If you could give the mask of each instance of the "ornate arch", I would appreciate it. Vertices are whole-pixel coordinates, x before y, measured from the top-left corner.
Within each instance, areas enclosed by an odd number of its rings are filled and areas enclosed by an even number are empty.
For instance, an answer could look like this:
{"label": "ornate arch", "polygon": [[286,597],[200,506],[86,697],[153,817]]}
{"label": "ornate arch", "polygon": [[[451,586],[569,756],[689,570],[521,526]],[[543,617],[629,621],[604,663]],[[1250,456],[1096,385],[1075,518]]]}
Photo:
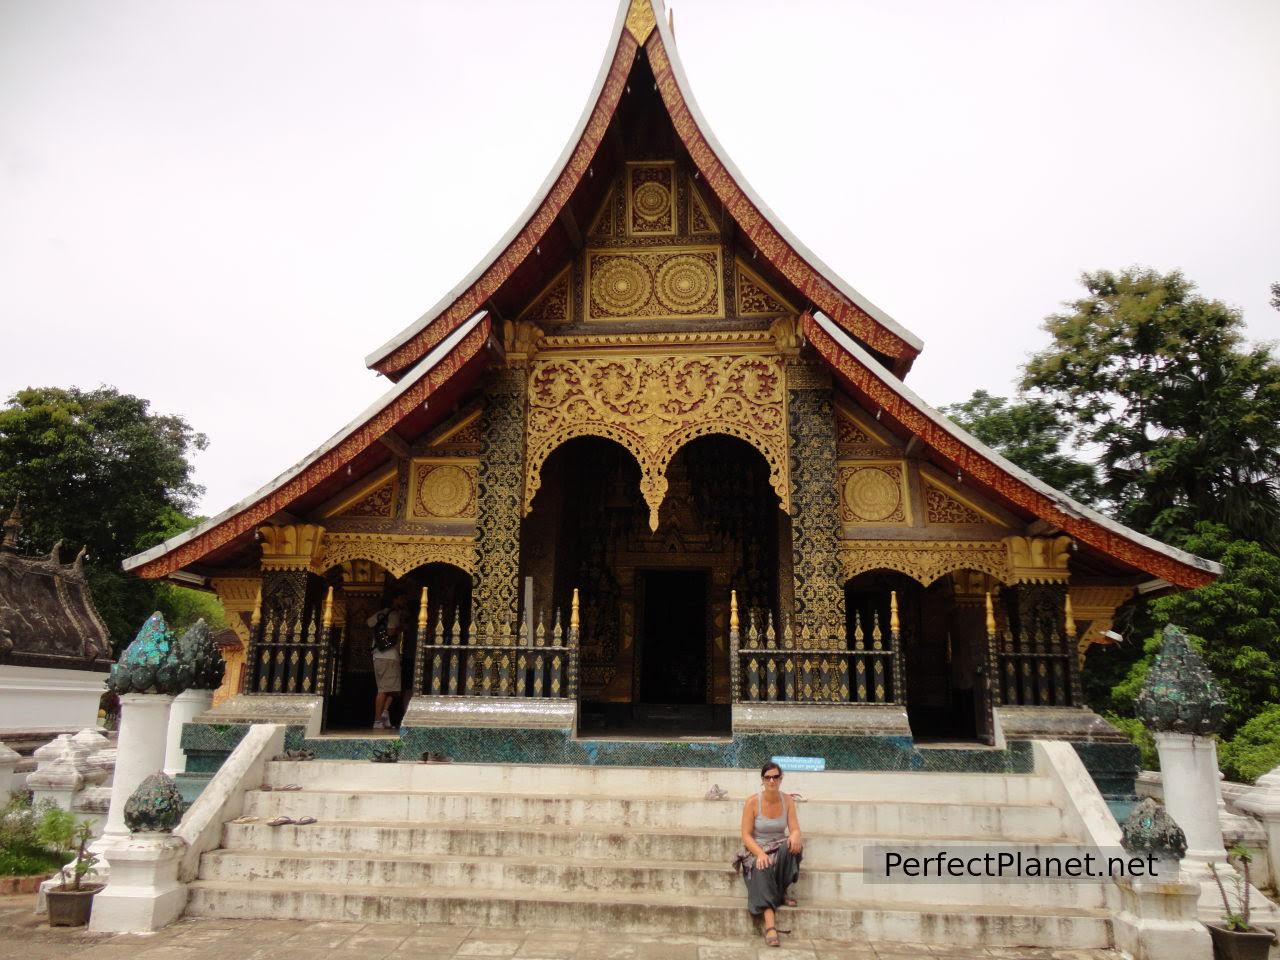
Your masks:
{"label": "ornate arch", "polygon": [[378,533],[328,533],[325,539],[324,566],[330,568],[352,560],[366,560],[377,564],[398,579],[421,565],[434,562],[451,564],[472,575],[476,572],[477,558],[474,540],[468,537],[398,535]]}
{"label": "ornate arch", "polygon": [[886,569],[904,574],[927,587],[943,576],[962,570],[974,570],[988,574],[1004,584],[1010,581],[1006,547],[1003,541],[923,541],[844,540],[840,542],[839,557],[842,578],[845,582],[861,574],[879,569]]}
{"label": "ornate arch", "polygon": [[651,529],[657,530],[659,510],[667,490],[666,468],[681,446],[697,437],[719,433],[741,438],[761,452],[770,467],[770,482],[784,510],[790,509],[790,492],[785,380],[782,357],[754,353],[746,354],[607,355],[582,358],[550,358],[533,363],[529,379],[524,512],[527,516],[541,481],[541,469],[550,453],[564,442],[587,434],[614,440],[634,455],[641,468],[641,491],[649,507]]}

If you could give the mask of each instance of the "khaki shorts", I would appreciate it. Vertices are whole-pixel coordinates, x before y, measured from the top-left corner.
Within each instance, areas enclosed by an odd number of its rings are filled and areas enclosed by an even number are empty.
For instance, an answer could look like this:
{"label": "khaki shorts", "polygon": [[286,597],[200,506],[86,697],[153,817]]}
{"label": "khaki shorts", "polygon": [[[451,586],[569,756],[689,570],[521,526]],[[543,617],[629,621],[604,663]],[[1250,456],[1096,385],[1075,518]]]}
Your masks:
{"label": "khaki shorts", "polygon": [[374,673],[378,692],[383,693],[401,692],[401,666],[399,657],[393,658],[373,658]]}

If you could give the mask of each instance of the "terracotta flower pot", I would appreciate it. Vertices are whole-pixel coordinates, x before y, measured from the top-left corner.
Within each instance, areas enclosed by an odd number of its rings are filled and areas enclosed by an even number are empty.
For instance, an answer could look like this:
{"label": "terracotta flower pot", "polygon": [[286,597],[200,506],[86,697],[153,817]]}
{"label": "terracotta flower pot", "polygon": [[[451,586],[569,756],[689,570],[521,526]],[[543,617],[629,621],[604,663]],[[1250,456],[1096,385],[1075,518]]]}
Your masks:
{"label": "terracotta flower pot", "polygon": [[86,926],[90,919],[93,896],[101,890],[103,885],[99,884],[90,885],[82,884],[81,890],[63,889],[49,889],[46,894],[50,926]]}
{"label": "terracotta flower pot", "polygon": [[1225,927],[1214,924],[1206,924],[1210,932],[1215,960],[1266,960],[1274,937],[1270,931],[1251,930],[1242,932],[1229,930]]}

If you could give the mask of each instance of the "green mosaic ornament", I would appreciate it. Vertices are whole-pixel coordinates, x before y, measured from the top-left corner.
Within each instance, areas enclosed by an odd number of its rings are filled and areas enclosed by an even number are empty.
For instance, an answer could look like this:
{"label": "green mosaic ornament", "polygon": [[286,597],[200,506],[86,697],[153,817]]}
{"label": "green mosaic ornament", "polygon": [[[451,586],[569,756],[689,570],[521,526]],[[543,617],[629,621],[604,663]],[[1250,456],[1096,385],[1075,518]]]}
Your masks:
{"label": "green mosaic ornament", "polygon": [[162,773],[158,773],[146,777],[126,802],[124,813],[125,824],[131,832],[171,832],[181,820],[185,805],[174,779]]}
{"label": "green mosaic ornament", "polygon": [[1122,846],[1125,850],[1135,854],[1151,853],[1161,859],[1181,860],[1185,857],[1187,846],[1185,834],[1160,803],[1149,797],[1135,807],[1122,826]]}
{"label": "green mosaic ornament", "polygon": [[1221,727],[1226,707],[1226,701],[1212,674],[1181,628],[1171,625],[1164,627],[1162,647],[1149,670],[1143,687],[1136,701],[1136,714],[1155,733],[1180,733],[1204,736],[1215,733]]}
{"label": "green mosaic ornament", "polygon": [[225,662],[213,642],[209,628],[202,617],[181,636],[176,646],[179,669],[179,681],[186,690],[215,690],[221,685],[225,672]]}
{"label": "green mosaic ornament", "polygon": [[140,693],[156,693],[174,695],[186,689],[181,680],[178,658],[172,634],[169,630],[161,613],[157,611],[145,622],[133,641],[112,667],[107,687],[116,694]]}

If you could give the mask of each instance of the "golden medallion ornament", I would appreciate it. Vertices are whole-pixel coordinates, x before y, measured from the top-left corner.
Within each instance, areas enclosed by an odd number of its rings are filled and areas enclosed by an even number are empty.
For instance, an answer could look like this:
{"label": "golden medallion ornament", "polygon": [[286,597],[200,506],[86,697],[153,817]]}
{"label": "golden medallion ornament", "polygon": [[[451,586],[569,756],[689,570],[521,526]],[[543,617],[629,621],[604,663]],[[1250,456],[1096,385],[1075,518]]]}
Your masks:
{"label": "golden medallion ornament", "polygon": [[874,467],[864,467],[853,472],[848,478],[844,486],[844,500],[852,514],[861,522],[875,522],[901,518],[901,480],[891,476],[885,469]]}
{"label": "golden medallion ornament", "polygon": [[435,516],[445,518],[461,516],[474,494],[471,478],[462,468],[451,465],[444,465],[435,468],[424,474],[419,489],[419,501],[425,511]]}
{"label": "golden medallion ornament", "polygon": [[608,316],[623,317],[638,311],[649,302],[653,290],[649,272],[637,258],[624,256],[615,256],[601,259],[594,266],[591,282],[591,293],[593,301],[601,306]]}

